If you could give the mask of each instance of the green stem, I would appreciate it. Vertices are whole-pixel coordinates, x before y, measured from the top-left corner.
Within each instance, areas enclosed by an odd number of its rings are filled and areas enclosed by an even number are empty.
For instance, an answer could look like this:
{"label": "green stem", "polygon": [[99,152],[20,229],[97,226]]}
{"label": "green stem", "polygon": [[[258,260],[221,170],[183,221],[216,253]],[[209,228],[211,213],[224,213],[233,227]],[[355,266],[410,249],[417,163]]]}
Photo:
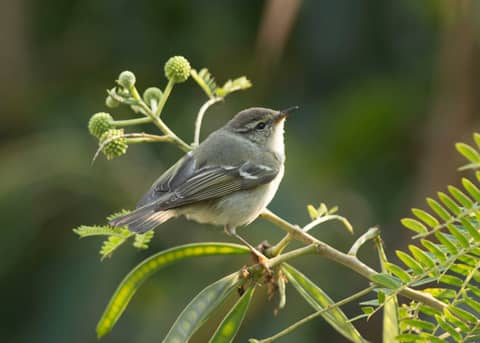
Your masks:
{"label": "green stem", "polygon": [[333,304],[327,306],[321,310],[311,314],[298,321],[285,329],[274,335],[265,339],[260,340],[255,342],[262,343],[270,343],[277,339],[282,337],[290,333],[299,327],[311,320],[316,318],[329,311],[335,308],[340,307],[365,295],[368,294],[376,288],[371,286],[356,293]]}
{"label": "green stem", "polygon": [[199,145],[200,137],[201,126],[202,124],[203,118],[208,108],[214,104],[224,99],[221,97],[214,97],[212,98],[211,98],[206,102],[202,105],[197,115],[197,117],[195,123],[194,139],[193,143],[193,147],[197,147]]}
{"label": "green stem", "polygon": [[[362,262],[354,256],[346,254],[315,238],[307,233],[302,231],[298,226],[291,224],[282,218],[267,209],[260,215],[264,218],[270,221],[280,228],[290,233],[296,239],[311,246],[304,248],[311,252],[313,252],[334,262],[343,265],[371,281],[372,276],[379,273],[375,270]],[[435,309],[442,311],[447,305],[429,294],[406,287],[402,287],[399,294],[411,299],[425,304]],[[301,254],[309,253],[305,251]],[[290,257],[296,257],[294,255]],[[280,258],[281,256],[276,257]]]}
{"label": "green stem", "polygon": [[170,93],[173,88],[173,82],[169,81],[155,113],[148,107],[140,96],[137,90],[134,85],[130,90],[132,95],[137,102],[139,106],[143,109],[145,113],[156,126],[166,135],[171,137],[171,142],[175,143],[180,149],[186,152],[190,151],[191,147],[181,139],[159,118],[159,114],[160,114]]}
{"label": "green stem", "polygon": [[149,117],[141,117],[143,118],[139,118],[124,120],[114,120],[112,124],[117,127],[121,127],[137,125],[142,124],[151,123],[152,121],[153,120]]}
{"label": "green stem", "polygon": [[287,233],[277,244],[270,248],[266,251],[267,256],[276,256],[280,254],[292,240],[294,240],[293,236],[289,233]]}
{"label": "green stem", "polygon": [[170,95],[172,90],[175,83],[171,80],[169,80],[166,86],[155,112],[154,111],[154,116],[156,117],[160,117],[161,114],[168,98]]}

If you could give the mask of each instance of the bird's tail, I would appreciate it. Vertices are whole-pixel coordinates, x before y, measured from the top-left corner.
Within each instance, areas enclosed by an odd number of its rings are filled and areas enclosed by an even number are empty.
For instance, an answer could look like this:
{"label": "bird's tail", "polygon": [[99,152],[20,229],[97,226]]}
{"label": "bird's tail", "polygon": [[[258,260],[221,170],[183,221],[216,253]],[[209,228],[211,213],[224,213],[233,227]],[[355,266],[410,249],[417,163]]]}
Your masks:
{"label": "bird's tail", "polygon": [[155,204],[145,206],[141,207],[129,213],[115,218],[110,221],[110,224],[114,227],[118,227],[127,226],[130,231],[140,234],[142,234],[148,231],[165,222],[175,216],[175,212],[173,210],[159,211],[155,211]]}

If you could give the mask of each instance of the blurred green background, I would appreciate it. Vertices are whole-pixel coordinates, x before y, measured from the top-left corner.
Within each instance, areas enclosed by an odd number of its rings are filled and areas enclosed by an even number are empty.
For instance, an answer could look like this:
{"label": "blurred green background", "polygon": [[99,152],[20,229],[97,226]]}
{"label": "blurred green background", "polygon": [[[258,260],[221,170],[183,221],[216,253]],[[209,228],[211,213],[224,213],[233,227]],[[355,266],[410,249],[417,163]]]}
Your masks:
{"label": "blurred green background", "polygon": [[[208,67],[220,83],[231,77],[246,75],[255,87],[228,97],[226,102],[212,107],[205,120],[204,135],[222,125],[236,112],[249,106],[264,106],[278,109],[298,104],[302,108],[288,122],[286,176],[270,208],[290,221],[304,225],[309,220],[304,206],[321,202],[340,206],[340,213],[352,220],[357,236],[371,226],[379,224],[391,258],[396,248],[406,248],[410,234],[399,226],[399,218],[408,214],[410,207],[423,205],[422,198],[459,179],[455,169],[461,161],[452,147],[455,141],[468,140],[478,124],[479,102],[480,3],[466,0],[344,0],[196,1],[54,0],[34,1],[18,0],[5,3],[0,12],[1,51],[0,60],[1,123],[0,128],[0,209],[3,233],[0,243],[0,280],[2,300],[0,315],[0,341],[5,342],[95,342],[95,325],[119,281],[139,261],[159,250],[188,242],[229,240],[221,230],[179,219],[168,223],[157,234],[149,250],[138,252],[130,246],[122,247],[111,259],[100,263],[98,253],[100,239],[79,239],[70,230],[81,224],[102,224],[105,216],[121,208],[133,207],[136,201],[164,169],[182,155],[180,151],[171,145],[149,144],[131,146],[126,156],[107,162],[102,156],[93,167],[89,165],[97,143],[85,128],[91,114],[104,110],[104,94],[122,69],[135,71],[139,88],[164,85],[163,64],[170,55],[186,55],[194,68]],[[208,258],[183,263],[164,271],[142,287],[105,342],[159,342],[187,302],[204,286],[245,263],[244,258]],[[238,337],[239,342],[271,335],[312,310],[288,287],[286,309],[274,317],[275,300],[268,302],[264,292],[259,292]],[[308,274],[335,299],[340,299],[367,285],[364,279],[319,257],[300,258],[293,264]],[[164,111],[165,120],[184,140],[191,141],[194,115],[206,97],[191,80],[176,87]],[[318,342],[346,342],[319,318],[279,341]],[[338,224],[328,224],[315,232],[316,236],[345,251],[355,239]],[[284,233],[260,219],[242,232],[251,242],[276,241]],[[373,342],[380,342],[380,316],[367,322],[358,322],[359,330]],[[372,245],[365,246],[360,257],[376,267],[376,256]],[[212,323],[196,335],[194,341],[203,343],[216,325]],[[351,316],[360,313],[357,305],[351,304],[344,309]],[[127,111],[111,111],[116,118],[128,118]],[[138,128],[155,133],[154,126]]]}

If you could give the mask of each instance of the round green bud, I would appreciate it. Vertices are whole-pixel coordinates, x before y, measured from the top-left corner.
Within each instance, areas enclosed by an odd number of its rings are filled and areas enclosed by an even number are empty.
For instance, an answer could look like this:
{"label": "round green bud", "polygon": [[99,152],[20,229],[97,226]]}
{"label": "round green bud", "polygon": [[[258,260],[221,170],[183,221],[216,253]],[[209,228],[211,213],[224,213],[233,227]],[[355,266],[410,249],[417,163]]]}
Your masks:
{"label": "round green bud", "polygon": [[118,78],[118,83],[123,87],[126,89],[129,89],[135,85],[136,79],[135,75],[130,71],[124,71],[122,72],[121,72]]}
{"label": "round green bud", "polygon": [[105,101],[106,106],[110,108],[114,108],[119,106],[120,103],[112,97],[109,95],[108,95]]}
{"label": "round green bud", "polygon": [[112,116],[108,113],[104,112],[98,112],[91,117],[88,123],[88,128],[90,133],[94,136],[98,138],[104,133],[110,129],[114,128]]}
{"label": "round green bud", "polygon": [[[102,149],[103,152],[107,159],[110,160],[116,157],[123,156],[126,152],[128,147],[127,142],[125,137],[120,137],[108,142]],[[125,133],[123,129],[110,129],[102,134],[99,141],[100,145],[101,145],[108,140],[114,137],[121,136]]]}
{"label": "round green bud", "polygon": [[182,56],[174,56],[169,59],[166,63],[164,69],[166,78],[176,83],[180,83],[186,81],[190,74],[191,67],[187,59]]}
{"label": "round green bud", "polygon": [[149,87],[144,91],[143,96],[144,101],[149,105],[150,105],[152,101],[154,101],[158,104],[162,96],[162,92],[159,88],[155,87]]}

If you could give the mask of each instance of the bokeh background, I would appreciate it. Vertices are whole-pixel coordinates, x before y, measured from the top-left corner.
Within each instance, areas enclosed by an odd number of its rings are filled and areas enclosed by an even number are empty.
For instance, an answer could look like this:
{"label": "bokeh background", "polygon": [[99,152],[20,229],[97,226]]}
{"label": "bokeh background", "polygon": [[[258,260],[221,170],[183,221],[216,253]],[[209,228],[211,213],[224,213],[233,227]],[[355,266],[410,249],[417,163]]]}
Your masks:
{"label": "bokeh background", "polygon": [[[96,149],[96,140],[87,133],[86,124],[92,113],[104,110],[105,93],[121,70],[130,69],[136,73],[139,87],[164,86],[163,64],[170,55],[185,55],[197,69],[207,65],[220,83],[231,77],[246,75],[255,85],[250,90],[234,94],[208,112],[203,136],[225,123],[235,112],[250,106],[285,107],[299,104],[302,108],[287,122],[287,173],[271,208],[292,222],[303,224],[308,220],[305,205],[324,203],[340,206],[340,213],[352,220],[357,236],[371,226],[380,224],[388,252],[407,246],[410,234],[398,224],[412,206],[422,206],[424,197],[459,179],[456,169],[461,160],[452,147],[457,140],[471,140],[471,134],[479,125],[480,7],[478,1],[458,0],[337,0],[201,1],[51,0],[37,1],[17,0],[4,3],[0,15],[1,52],[0,57],[0,211],[1,215],[0,264],[0,341],[5,342],[96,342],[95,325],[117,284],[134,265],[156,251],[188,242],[230,240],[219,230],[180,219],[160,229],[148,251],[138,251],[129,246],[122,247],[111,259],[100,263],[98,253],[100,239],[78,239],[71,229],[82,224],[102,224],[105,216],[121,208],[131,208],[154,179],[182,154],[175,147],[161,144],[132,145],[127,155],[109,162],[101,157],[92,168],[90,161]],[[246,263],[242,258],[211,258],[185,262],[162,272],[142,287],[114,329],[103,342],[155,342],[161,339],[189,299],[210,282]],[[265,292],[259,292],[237,341],[269,336],[312,311],[289,287],[286,310],[274,317],[275,301],[266,301]],[[313,278],[336,300],[365,287],[366,281],[349,271],[320,258],[300,258],[293,264]],[[191,141],[194,115],[206,97],[191,80],[176,87],[164,111],[164,119],[182,138]],[[315,320],[280,341],[285,342],[346,342],[322,320]],[[339,224],[329,224],[316,231],[316,236],[345,251],[354,240]],[[260,219],[242,232],[252,242],[277,241],[283,232]],[[380,317],[357,324],[362,333],[373,342],[380,342]],[[372,245],[365,245],[360,257],[376,267],[376,255]],[[193,338],[195,342],[204,342],[215,326],[215,320]],[[344,308],[351,317],[360,311],[355,303]],[[128,118],[128,111],[112,111],[116,118]],[[154,126],[137,128],[155,133]]]}

